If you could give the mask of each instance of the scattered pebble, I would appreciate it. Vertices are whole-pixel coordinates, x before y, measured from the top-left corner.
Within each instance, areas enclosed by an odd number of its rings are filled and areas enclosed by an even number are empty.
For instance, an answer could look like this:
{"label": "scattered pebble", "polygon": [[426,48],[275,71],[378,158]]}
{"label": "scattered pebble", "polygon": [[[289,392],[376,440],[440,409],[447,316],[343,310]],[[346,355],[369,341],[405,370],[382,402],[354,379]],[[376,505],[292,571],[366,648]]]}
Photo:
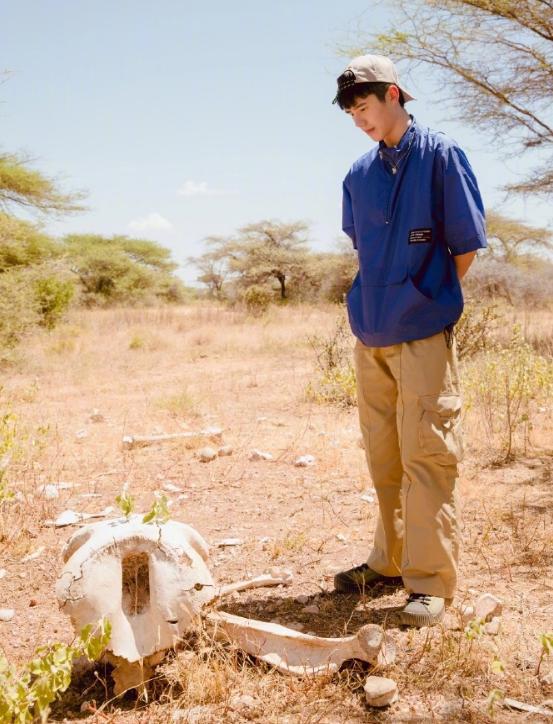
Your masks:
{"label": "scattered pebble", "polygon": [[216,544],[219,547],[226,547],[243,545],[244,543],[243,539],[237,538],[227,538],[220,541]]}
{"label": "scattered pebble", "polygon": [[347,537],[342,533],[338,533],[337,535],[336,533],[336,538],[338,541],[345,542],[347,541]]}
{"label": "scattered pebble", "polygon": [[104,415],[100,413],[98,409],[95,408],[89,416],[88,421],[94,423],[100,423],[105,421],[105,419]]}
{"label": "scattered pebble", "polygon": [[30,553],[22,558],[20,562],[22,563],[26,563],[36,559],[40,557],[44,551],[45,550],[45,546],[40,546],[40,547],[31,553]]}
{"label": "scattered pebble", "polygon": [[310,604],[312,605],[305,606],[302,610],[303,613],[312,614],[317,614],[321,611],[320,610],[318,606],[314,604]]}
{"label": "scattered pebble", "polygon": [[300,456],[296,459],[294,463],[295,467],[307,467],[313,465],[315,462],[315,456],[307,454],[309,455]]}
{"label": "scattered pebble", "polygon": [[250,461],[262,460],[269,461],[274,459],[271,453],[266,452],[255,449],[251,451],[249,458]]}
{"label": "scattered pebble", "polygon": [[476,601],[475,608],[475,617],[485,621],[491,621],[492,618],[500,615],[502,611],[502,601],[498,598],[491,594],[485,593]]}
{"label": "scattered pebble", "polygon": [[217,458],[217,452],[214,448],[208,447],[204,447],[199,450],[197,454],[198,457],[201,462],[209,462]]}
{"label": "scattered pebble", "polygon": [[220,447],[217,452],[218,452],[218,456],[229,456],[233,454],[233,449],[230,445],[226,445],[221,447]]}
{"label": "scattered pebble", "polygon": [[475,617],[475,610],[473,606],[465,606],[460,610],[461,619],[463,626],[467,626]]}
{"label": "scattered pebble", "polygon": [[271,538],[268,536],[264,536],[259,538],[259,542],[263,544],[265,544],[271,541]]}
{"label": "scattered pebble", "polygon": [[76,438],[79,439],[83,439],[87,437],[89,435],[88,434],[87,430],[83,429],[81,429],[75,433]]}
{"label": "scattered pebble", "polygon": [[98,513],[79,513],[69,509],[64,511],[54,520],[45,521],[45,524],[55,527],[63,527],[81,522],[93,518],[99,518],[104,517],[112,513],[114,509],[113,506],[109,506]]}
{"label": "scattered pebble", "polygon": [[178,493],[183,493],[182,489],[175,485],[170,482],[166,482],[163,486],[163,490],[167,492]]}
{"label": "scattered pebble", "polygon": [[360,496],[361,500],[371,504],[375,502],[375,496],[371,492],[367,491]]}
{"label": "scattered pebble", "polygon": [[492,620],[484,625],[484,630],[486,634],[492,635],[496,635],[499,633],[501,626],[501,618],[496,616],[492,618]]}
{"label": "scattered pebble", "polygon": [[0,579],[1,579],[5,577],[7,573],[6,569],[0,569]]}
{"label": "scattered pebble", "polygon": [[0,609],[0,621],[7,622],[12,620],[15,614],[15,613],[14,609]]}
{"label": "scattered pebble", "polygon": [[304,605],[308,603],[310,599],[310,596],[302,594],[296,597],[296,601],[300,604]]}
{"label": "scattered pebble", "polygon": [[232,696],[229,702],[231,708],[237,711],[241,711],[254,709],[256,706],[256,701],[252,695],[246,694],[237,694]]}
{"label": "scattered pebble", "polygon": [[29,607],[35,607],[39,604],[38,603],[37,599],[33,598],[29,600]]}
{"label": "scattered pebble", "polygon": [[540,680],[543,684],[549,685],[553,685],[553,670],[547,674],[543,675]]}
{"label": "scattered pebble", "polygon": [[393,680],[385,677],[373,676],[369,676],[366,680],[364,687],[366,701],[370,706],[379,707],[383,707],[388,706],[393,703],[398,699],[398,690],[397,683]]}

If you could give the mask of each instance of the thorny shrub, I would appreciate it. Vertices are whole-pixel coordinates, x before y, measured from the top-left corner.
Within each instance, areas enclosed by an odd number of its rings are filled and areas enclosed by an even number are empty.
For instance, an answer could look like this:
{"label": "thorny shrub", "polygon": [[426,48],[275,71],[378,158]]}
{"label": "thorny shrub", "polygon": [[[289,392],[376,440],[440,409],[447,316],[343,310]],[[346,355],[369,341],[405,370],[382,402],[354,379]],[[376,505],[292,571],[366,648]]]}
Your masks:
{"label": "thorny shrub", "polygon": [[465,305],[463,314],[454,327],[459,360],[472,357],[490,347],[492,335],[496,326],[496,322],[500,319],[496,304],[478,304],[468,301]]}
{"label": "thorny shrub", "polygon": [[260,285],[252,285],[243,293],[243,300],[249,313],[255,316],[261,315],[265,313],[274,299],[274,293],[269,289]]}
{"label": "thorny shrub", "polygon": [[503,347],[496,346],[487,350],[467,364],[464,371],[464,384],[465,396],[468,407],[474,408],[479,412],[490,440],[497,440],[501,455],[504,462],[513,458],[516,450],[516,444],[520,441],[525,452],[530,442],[530,436],[537,407],[550,399],[553,388],[553,362],[536,353],[530,344],[523,339],[519,325],[514,325],[510,341]]}
{"label": "thorny shrub", "polygon": [[356,382],[354,368],[352,362],[351,336],[345,317],[340,317],[336,322],[335,327],[329,337],[315,336],[308,337],[308,341],[316,356],[316,362],[318,375],[316,380],[308,383],[306,390],[307,398],[321,404],[332,404],[343,407],[356,406]]}

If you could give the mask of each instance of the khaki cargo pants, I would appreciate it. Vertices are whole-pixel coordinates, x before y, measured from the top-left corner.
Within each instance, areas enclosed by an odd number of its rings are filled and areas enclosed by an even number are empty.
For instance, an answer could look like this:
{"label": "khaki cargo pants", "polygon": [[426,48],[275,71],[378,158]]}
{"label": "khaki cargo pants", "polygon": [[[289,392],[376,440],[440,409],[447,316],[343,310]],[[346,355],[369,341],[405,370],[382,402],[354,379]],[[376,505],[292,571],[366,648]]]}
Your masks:
{"label": "khaki cargo pants", "polygon": [[354,351],[360,424],[369,468],[379,503],[379,514],[373,548],[367,563],[372,569],[388,576],[402,576],[407,591],[452,598],[456,587],[459,544],[459,524],[456,501],[457,464],[462,456],[460,425],[460,396],[455,344],[449,348],[444,332],[430,337],[380,348],[366,347],[358,339]]}

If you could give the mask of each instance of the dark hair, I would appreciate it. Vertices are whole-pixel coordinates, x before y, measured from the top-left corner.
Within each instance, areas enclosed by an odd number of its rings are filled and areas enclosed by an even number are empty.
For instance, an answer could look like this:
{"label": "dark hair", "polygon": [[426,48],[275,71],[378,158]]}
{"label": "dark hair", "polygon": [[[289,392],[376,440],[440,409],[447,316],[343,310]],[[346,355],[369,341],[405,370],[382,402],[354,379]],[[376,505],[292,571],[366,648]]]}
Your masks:
{"label": "dark hair", "polygon": [[345,110],[354,105],[357,100],[364,98],[370,95],[374,95],[382,102],[384,102],[386,92],[391,85],[396,85],[399,91],[399,104],[404,108],[405,101],[403,93],[400,88],[396,84],[384,82],[367,82],[365,83],[360,83],[344,88],[337,93],[337,102],[341,109]]}

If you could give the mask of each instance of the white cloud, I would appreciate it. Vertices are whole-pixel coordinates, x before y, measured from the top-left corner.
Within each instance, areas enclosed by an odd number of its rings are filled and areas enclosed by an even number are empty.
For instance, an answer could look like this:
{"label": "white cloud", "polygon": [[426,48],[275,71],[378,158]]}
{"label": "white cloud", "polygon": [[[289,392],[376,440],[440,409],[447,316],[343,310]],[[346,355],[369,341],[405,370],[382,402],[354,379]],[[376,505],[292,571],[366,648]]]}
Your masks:
{"label": "white cloud", "polygon": [[157,212],[152,212],[146,216],[132,220],[128,225],[129,229],[136,232],[149,231],[163,231],[172,229],[173,225],[167,219]]}
{"label": "white cloud", "polygon": [[207,181],[196,182],[188,179],[177,191],[177,195],[190,197],[193,196],[213,196],[230,195],[236,192],[217,189],[209,188]]}

